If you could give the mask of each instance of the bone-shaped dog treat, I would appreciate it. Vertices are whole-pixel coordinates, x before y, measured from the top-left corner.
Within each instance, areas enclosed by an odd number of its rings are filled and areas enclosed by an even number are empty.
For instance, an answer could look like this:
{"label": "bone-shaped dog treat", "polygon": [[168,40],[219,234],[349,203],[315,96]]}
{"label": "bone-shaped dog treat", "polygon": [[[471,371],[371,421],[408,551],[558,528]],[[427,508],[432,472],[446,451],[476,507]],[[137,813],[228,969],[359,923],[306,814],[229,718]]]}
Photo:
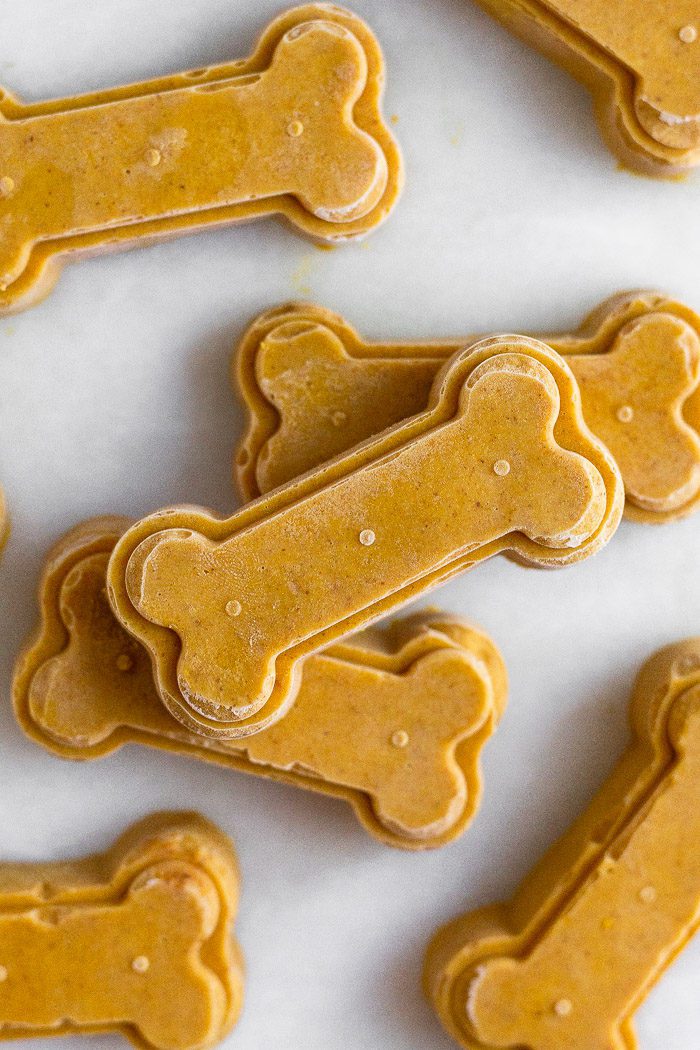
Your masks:
{"label": "bone-shaped dog treat", "polygon": [[696,849],[700,834],[700,638],[663,649],[642,669],[632,701],[633,743],[588,809],[532,871],[511,901],[465,915],[440,931],[428,951],[425,974],[426,989],[444,1025],[462,1046],[475,1050],[521,1047],[531,1050],[634,1050],[637,1044],[631,1019],[647,993],[700,925],[700,877]]}
{"label": "bone-shaped dog treat", "polygon": [[109,600],[123,625],[151,651],[159,696],[175,716],[197,732],[238,738],[269,725],[289,709],[298,687],[302,659],[492,555],[507,550],[529,565],[553,567],[578,561],[602,547],[617,526],[622,508],[622,485],[612,457],[584,426],[576,383],[563,361],[546,345],[520,337],[486,340],[455,356],[436,379],[430,409],[332,463],[264,497],[224,521],[192,507],[162,511],[136,524],[116,545],[108,571]]}
{"label": "bone-shaped dog treat", "polygon": [[21,724],[30,737],[60,756],[82,759],[102,756],[129,742],[140,742],[349,800],[366,828],[382,841],[406,848],[436,847],[455,838],[468,826],[479,804],[481,794],[480,753],[504,711],[507,685],[504,665],[494,644],[480,631],[436,612],[419,614],[384,630],[366,632],[305,661],[300,691],[293,709],[278,724],[237,744],[191,734],[165,710],[155,689],[148,654],[116,623],[105,594],[105,573],[110,552],[127,524],[119,519],[102,519],[83,524],[63,539],[48,558],[41,590],[42,626],[18,660],[14,686],[15,711]]}
{"label": "bone-shaped dog treat", "polygon": [[675,0],[671,3],[639,5],[630,0],[513,0],[479,0],[480,4],[507,27],[552,58],[589,87],[593,93],[597,116],[605,140],[626,166],[649,174],[667,176],[684,171],[700,162],[700,19],[696,0]]}
{"label": "bone-shaped dog treat", "polygon": [[[444,360],[476,337],[445,343],[366,343],[345,320],[318,306],[294,304],[264,313],[248,329],[233,360],[233,377],[240,387],[248,412],[248,429],[237,456],[236,471],[239,487],[246,498],[252,498],[290,480],[397,422],[425,409],[434,377]],[[654,292],[619,294],[601,305],[574,334],[541,337],[565,357],[580,386],[586,423],[606,444],[619,465],[626,491],[628,517],[650,522],[665,522],[694,511],[700,498],[700,318],[682,304]]]}
{"label": "bone-shaped dog treat", "polygon": [[5,94],[0,101],[0,310],[21,309],[47,292],[56,276],[60,257],[75,252],[92,252],[269,214],[281,214],[309,235],[337,241],[368,233],[388,215],[400,191],[402,176],[399,152],[381,117],[379,106],[384,74],[381,51],[369,28],[353,14],[331,4],[309,4],[284,13],[267,28],[252,56],[245,60],[71,99],[24,105]]}
{"label": "bone-shaped dog treat", "polygon": [[119,1031],[138,1046],[155,1050],[193,1050],[211,1046],[224,1037],[239,1015],[242,993],[241,960],[231,933],[238,899],[237,863],[230,842],[212,825],[195,814],[155,814],[131,828],[107,853],[78,861],[40,864],[4,864],[0,866],[0,1038],[8,1038]]}

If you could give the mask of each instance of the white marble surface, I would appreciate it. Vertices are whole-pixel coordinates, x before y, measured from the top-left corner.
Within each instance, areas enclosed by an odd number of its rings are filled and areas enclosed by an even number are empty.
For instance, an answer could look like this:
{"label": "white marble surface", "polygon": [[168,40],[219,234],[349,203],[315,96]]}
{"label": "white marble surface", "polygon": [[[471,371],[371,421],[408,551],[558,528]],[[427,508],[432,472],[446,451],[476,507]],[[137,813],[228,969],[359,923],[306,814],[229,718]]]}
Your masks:
{"label": "white marble surface", "polygon": [[[528,572],[499,559],[440,590],[435,600],[485,626],[504,650],[513,683],[506,719],[485,754],[486,798],[473,828],[454,846],[424,856],[403,855],[370,841],[344,805],[280,786],[134,747],[96,764],[74,765],[54,760],[23,738],[11,715],[9,689],[13,656],[36,616],[35,587],[44,551],[65,529],[86,516],[112,511],[136,515],[180,499],[233,509],[229,462],[242,419],[228,388],[227,369],[232,343],[255,312],[291,297],[307,296],[344,313],[370,337],[426,337],[485,329],[548,329],[572,325],[608,293],[634,286],[661,286],[700,308],[700,175],[678,185],[622,174],[599,139],[585,90],[507,34],[467,0],[355,0],[385,46],[388,67],[387,114],[396,114],[407,166],[407,192],[389,224],[364,243],[324,253],[273,221],[186,238],[161,246],[70,265],[44,304],[0,322],[0,471],[12,513],[13,534],[0,569],[0,856],[26,859],[72,855],[105,846],[126,824],[155,807],[198,807],[237,839],[245,880],[239,931],[248,964],[245,1016],[227,1044],[240,1050],[285,1047],[325,1050],[444,1050],[450,1045],[419,992],[422,951],[436,926],[459,911],[508,894],[537,857],[585,804],[624,746],[628,691],[633,673],[656,646],[700,631],[700,516],[663,529],[624,524],[608,549],[591,561],[559,574]],[[28,100],[74,93],[242,56],[280,0],[27,0],[0,10],[0,82]],[[700,944],[694,945],[676,963],[637,1016],[642,1050],[697,1050],[700,1033]],[[101,1046],[122,1045],[118,1037],[103,1037]]]}

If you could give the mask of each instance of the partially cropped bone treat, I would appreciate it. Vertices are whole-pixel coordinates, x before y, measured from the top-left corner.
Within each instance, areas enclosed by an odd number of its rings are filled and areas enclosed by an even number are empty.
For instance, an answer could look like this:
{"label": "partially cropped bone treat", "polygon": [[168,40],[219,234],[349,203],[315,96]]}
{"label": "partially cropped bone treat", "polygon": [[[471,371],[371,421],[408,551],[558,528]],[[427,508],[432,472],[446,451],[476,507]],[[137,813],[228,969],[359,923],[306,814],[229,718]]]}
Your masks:
{"label": "partially cropped bone treat", "polygon": [[439,931],[427,952],[425,987],[446,1029],[467,1050],[525,1047],[529,1050],[636,1049],[633,1016],[649,992],[700,925],[700,872],[697,861],[700,832],[700,637],[661,649],[641,670],[631,704],[632,743],[594,801],[532,871],[511,900],[467,914]]}
{"label": "partially cropped bone treat", "polygon": [[480,752],[499,722],[506,701],[507,679],[500,653],[486,635],[456,618],[434,611],[420,613],[380,631],[367,631],[305,661],[297,703],[278,724],[238,743],[202,737],[185,729],[163,707],[154,685],[148,654],[117,623],[106,600],[105,575],[110,553],[128,523],[120,519],[99,519],[83,524],[63,538],[49,556],[40,589],[41,624],[17,663],[13,698],[18,719],[29,736],[59,756],[81,759],[100,757],[129,742],[142,743],[258,775],[266,776],[349,801],[366,828],[384,843],[407,848],[438,847],[460,835],[472,820],[481,798]]}
{"label": "partially cropped bone treat", "polygon": [[194,813],[155,814],[129,829],[106,853],[71,862],[0,864],[0,1031],[3,1038],[117,1032],[145,1050],[203,1050],[221,1041],[237,1020],[242,1000],[242,962],[232,934],[238,901],[238,869],[231,843],[218,829]]}
{"label": "partially cropped bone treat", "polygon": [[[400,421],[425,409],[436,373],[456,350],[475,341],[476,335],[444,342],[368,343],[344,319],[317,305],[300,303],[277,308],[260,315],[247,330],[232,361],[233,378],[244,398],[249,424],[236,458],[236,481],[245,498],[253,498],[313,468]],[[625,487],[627,517],[646,522],[663,523],[693,512],[700,501],[700,317],[683,304],[658,292],[619,293],[599,306],[574,333],[540,337],[565,357],[579,385],[586,422],[607,446],[619,465]]]}
{"label": "partially cropped bone treat", "polygon": [[356,15],[332,4],[309,4],[288,11],[270,23],[250,58],[69,99],[24,105],[7,93],[0,93],[0,216],[3,232],[0,254],[0,312],[21,309],[45,295],[55,279],[63,256],[101,251],[272,214],[282,215],[307,235],[336,242],[369,233],[388,216],[401,189],[402,167],[399,153],[379,111],[384,77],[383,56],[369,28]]}
{"label": "partially cropped bone treat", "polygon": [[303,659],[493,555],[506,551],[529,566],[554,567],[578,562],[601,548],[615,531],[622,513],[623,493],[619,472],[607,449],[590,432],[583,421],[577,385],[565,362],[548,346],[521,336],[485,340],[454,356],[436,378],[428,410],[223,520],[192,506],[165,510],[139,521],[117,543],[107,571],[111,605],[128,633],[145,644],[152,658],[158,694],[174,716],[196,732],[227,738],[242,737],[272,724],[289,710],[298,690]]}
{"label": "partially cropped bone treat", "polygon": [[646,174],[671,177],[700,164],[700,11],[696,0],[659,0],[652,4],[639,4],[630,0],[480,0],[477,2],[513,32],[549,56],[590,88],[593,94],[598,121],[605,140],[625,166]]}

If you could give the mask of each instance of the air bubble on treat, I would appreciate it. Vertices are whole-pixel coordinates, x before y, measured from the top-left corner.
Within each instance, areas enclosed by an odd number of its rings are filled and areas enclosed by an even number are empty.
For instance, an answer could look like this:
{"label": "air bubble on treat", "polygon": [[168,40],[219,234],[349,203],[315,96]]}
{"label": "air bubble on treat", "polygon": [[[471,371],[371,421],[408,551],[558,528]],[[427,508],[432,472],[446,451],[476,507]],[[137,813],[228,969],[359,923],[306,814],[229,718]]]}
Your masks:
{"label": "air bubble on treat", "polygon": [[132,656],[128,653],[122,653],[117,656],[116,663],[117,668],[119,671],[126,672],[132,669],[134,664]]}

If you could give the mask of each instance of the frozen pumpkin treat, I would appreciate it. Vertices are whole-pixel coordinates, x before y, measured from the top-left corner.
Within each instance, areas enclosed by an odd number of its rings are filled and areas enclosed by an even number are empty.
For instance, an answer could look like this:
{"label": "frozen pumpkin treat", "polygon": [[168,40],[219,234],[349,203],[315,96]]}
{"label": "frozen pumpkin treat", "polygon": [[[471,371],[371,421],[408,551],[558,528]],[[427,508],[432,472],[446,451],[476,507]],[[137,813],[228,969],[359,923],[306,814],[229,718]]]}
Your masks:
{"label": "frozen pumpkin treat", "polygon": [[96,252],[276,213],[310,236],[335,242],[371,232],[389,213],[401,189],[401,158],[379,112],[384,76],[382,52],[368,27],[352,13],[331,4],[310,4],[290,10],[273,21],[248,59],[74,98],[25,105],[5,93],[0,98],[0,218],[3,234],[0,244],[0,312],[23,308],[47,292],[67,254]]}
{"label": "frozen pumpkin treat", "polygon": [[154,814],[129,829],[108,852],[77,861],[0,865],[0,1030],[3,1039],[117,1031],[144,1050],[203,1050],[221,1041],[237,1019],[242,999],[242,964],[232,933],[238,898],[238,869],[231,843],[218,829],[194,813]]}
{"label": "frozen pumpkin treat", "polygon": [[41,624],[17,662],[13,698],[18,719],[29,736],[57,755],[79,760],[102,756],[129,742],[145,744],[291,784],[348,801],[370,833],[390,845],[416,849],[440,846],[463,833],[477,810],[481,796],[480,753],[496,727],[506,703],[506,671],[497,648],[485,634],[456,618],[434,611],[424,612],[380,630],[373,628],[306,660],[295,705],[277,724],[237,742],[203,737],[185,728],[163,707],[155,687],[148,654],[116,621],[106,598],[105,575],[111,550],[128,523],[119,519],[101,519],[81,525],[59,542],[47,560],[40,590]]}
{"label": "frozen pumpkin treat", "polygon": [[109,599],[122,625],[151,653],[159,695],[173,715],[196,732],[228,738],[246,736],[274,723],[288,711],[298,691],[303,658],[391,612],[441,582],[499,552],[509,552],[530,566],[555,567],[579,561],[604,546],[618,525],[623,503],[622,484],[613,458],[584,424],[576,382],[563,360],[546,345],[523,337],[487,339],[455,355],[437,376],[427,410],[224,519],[192,506],[163,510],[136,523],[116,544],[107,572]]}
{"label": "frozen pumpkin treat", "polygon": [[645,997],[700,925],[700,871],[697,860],[700,831],[700,639],[696,638],[661,650],[641,670],[631,704],[633,740],[614,772],[582,816],[536,866],[510,901],[469,913],[440,930],[429,949],[425,969],[426,990],[447,1030],[467,1050],[526,1047],[530,1050],[636,1050],[633,1016]]}
{"label": "frozen pumpkin treat", "polygon": [[[279,307],[259,316],[247,330],[232,361],[232,378],[242,393],[249,424],[236,458],[236,479],[245,498],[254,498],[329,459],[407,417],[425,410],[435,375],[448,357],[477,336],[442,342],[376,343],[365,341],[344,319],[321,307],[302,303]],[[656,291],[618,294],[605,302],[574,333],[540,337],[565,357],[579,385],[586,422],[608,447],[619,466],[625,486],[627,516],[659,524],[693,512],[700,500],[700,317],[684,305]]]}
{"label": "frozen pumpkin treat", "polygon": [[605,139],[627,167],[649,174],[665,176],[681,173],[700,163],[700,11],[696,0],[658,0],[654,3],[639,4],[630,0],[479,0],[480,4],[507,27],[559,63],[592,90],[598,119]]}

